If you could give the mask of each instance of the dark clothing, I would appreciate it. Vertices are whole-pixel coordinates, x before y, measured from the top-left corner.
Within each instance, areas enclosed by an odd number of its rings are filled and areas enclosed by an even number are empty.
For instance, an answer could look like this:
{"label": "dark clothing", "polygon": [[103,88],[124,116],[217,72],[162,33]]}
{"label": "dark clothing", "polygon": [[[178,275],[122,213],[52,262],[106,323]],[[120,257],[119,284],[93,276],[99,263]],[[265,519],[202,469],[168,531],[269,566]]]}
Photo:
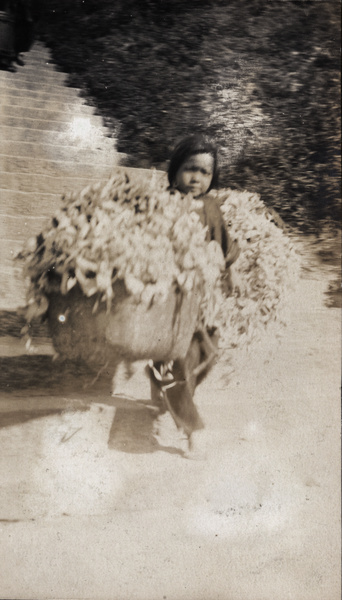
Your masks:
{"label": "dark clothing", "polygon": [[[155,378],[153,371],[150,372],[151,382],[151,390],[152,402],[159,406],[160,412],[162,413],[168,410],[172,416],[177,426],[182,429],[189,439],[193,432],[204,428],[204,424],[199,414],[196,406],[193,400],[193,396],[197,385],[209,369],[211,365],[198,376],[195,372],[196,368],[207,359],[208,351],[204,338],[200,332],[196,332],[193,337],[189,348],[185,358],[175,360],[172,367],[172,380],[163,389],[163,384]],[[211,345],[216,349],[218,344],[218,333],[212,332],[210,336]],[[162,372],[163,363],[157,362],[153,364],[155,369]]]}
{"label": "dark clothing", "polygon": [[206,196],[200,199],[203,203],[203,208],[197,210],[203,225],[208,227],[207,237],[207,241],[214,240],[218,242],[222,249],[224,256],[228,253],[229,237],[220,208],[217,202],[212,198]]}
{"label": "dark clothing", "polygon": [[198,213],[201,219],[202,224],[208,227],[207,241],[215,240],[220,244],[225,258],[225,270],[222,276],[222,288],[225,295],[228,296],[232,293],[233,289],[230,267],[236,260],[241,252],[237,242],[231,239],[224,221],[219,203],[212,197],[206,196],[201,199],[203,203],[203,208],[198,209]]}
{"label": "dark clothing", "polygon": [[[214,197],[204,196],[201,200],[203,203],[203,208],[198,209],[198,213],[201,219],[202,224],[208,227],[207,240],[208,241],[214,240],[218,242],[222,249],[224,256],[226,259],[226,266],[229,266],[235,261],[239,254],[237,242],[232,240],[228,233],[226,225],[224,221],[220,206]],[[227,265],[227,261],[230,263]]]}

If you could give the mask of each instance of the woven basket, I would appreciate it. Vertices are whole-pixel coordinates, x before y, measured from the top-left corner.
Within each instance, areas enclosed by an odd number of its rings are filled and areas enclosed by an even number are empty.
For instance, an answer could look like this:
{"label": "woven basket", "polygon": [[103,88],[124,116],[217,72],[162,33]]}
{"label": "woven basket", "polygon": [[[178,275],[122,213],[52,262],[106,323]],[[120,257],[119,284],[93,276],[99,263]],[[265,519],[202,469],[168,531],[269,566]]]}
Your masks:
{"label": "woven basket", "polygon": [[114,298],[110,312],[107,312],[105,304],[101,303],[94,313],[94,306],[98,298],[94,296],[87,299],[77,285],[66,295],[54,294],[49,297],[48,324],[55,349],[61,356],[74,360],[81,360],[93,365],[100,365],[108,362],[114,363],[124,358],[131,361],[143,359],[162,361],[185,357],[196,327],[201,297],[200,293],[182,294],[172,288],[165,302],[161,304],[153,304],[149,307],[135,301],[133,297],[128,295],[122,282],[118,281],[113,285]]}

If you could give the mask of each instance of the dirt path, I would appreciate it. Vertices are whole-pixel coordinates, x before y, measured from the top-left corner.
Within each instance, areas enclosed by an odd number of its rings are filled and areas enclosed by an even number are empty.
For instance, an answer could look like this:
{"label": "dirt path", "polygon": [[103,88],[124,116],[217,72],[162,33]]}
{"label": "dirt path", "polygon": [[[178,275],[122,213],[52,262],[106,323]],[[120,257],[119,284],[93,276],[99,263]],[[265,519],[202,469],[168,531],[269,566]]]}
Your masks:
{"label": "dirt path", "polygon": [[[219,377],[223,367],[220,363],[197,391],[197,399],[206,422],[207,461],[186,461],[177,450],[175,431],[158,446],[151,440],[152,414],[142,403],[111,397],[105,380],[87,391],[80,389],[88,375],[80,372],[76,378],[66,371],[55,383],[46,363],[39,384],[30,373],[31,388],[18,386],[2,396],[1,465],[2,596],[9,598],[39,597],[60,598],[170,599],[279,600],[336,600],[339,596],[339,408],[338,394],[340,362],[339,310],[323,307],[327,279],[321,271],[302,278],[292,305],[289,324],[279,347],[267,338],[257,345],[228,382]],[[131,384],[136,386],[135,398],[148,399],[148,384],[139,374]],[[30,364],[29,357],[21,358],[24,372]],[[48,395],[43,378],[52,386]],[[35,358],[38,363],[50,358]],[[12,366],[20,359],[12,357]]]}

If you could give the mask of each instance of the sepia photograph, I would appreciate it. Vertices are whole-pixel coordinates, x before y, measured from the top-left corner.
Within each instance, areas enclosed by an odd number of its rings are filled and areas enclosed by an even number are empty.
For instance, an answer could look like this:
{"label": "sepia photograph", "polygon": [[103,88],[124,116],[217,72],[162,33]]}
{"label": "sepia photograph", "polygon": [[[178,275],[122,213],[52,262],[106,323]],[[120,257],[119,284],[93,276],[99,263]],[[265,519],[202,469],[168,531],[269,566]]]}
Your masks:
{"label": "sepia photograph", "polygon": [[341,0],[0,0],[0,600],[339,600],[341,596],[341,26]]}

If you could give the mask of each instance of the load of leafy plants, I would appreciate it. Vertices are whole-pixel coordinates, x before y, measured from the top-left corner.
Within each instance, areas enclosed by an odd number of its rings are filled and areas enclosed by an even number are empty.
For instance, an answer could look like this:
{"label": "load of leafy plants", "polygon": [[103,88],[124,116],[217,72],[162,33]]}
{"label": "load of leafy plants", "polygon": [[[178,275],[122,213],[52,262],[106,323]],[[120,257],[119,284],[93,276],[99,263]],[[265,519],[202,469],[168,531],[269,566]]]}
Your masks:
{"label": "load of leafy plants", "polygon": [[31,238],[20,256],[24,259],[24,274],[29,280],[27,316],[29,320],[46,312],[50,294],[66,294],[77,284],[86,297],[96,296],[97,302],[94,310],[103,302],[109,311],[115,299],[113,284],[118,280],[123,281],[128,294],[148,307],[153,303],[163,304],[174,286],[184,293],[198,292],[202,296],[201,317],[205,325],[213,325],[213,303],[220,288],[220,274],[224,266],[222,250],[216,242],[205,243],[206,231],[196,210],[197,202],[189,195],[185,196],[177,191],[169,190],[165,179],[143,177],[138,171],[118,170],[107,180],[98,182],[78,192],[64,196],[62,206],[48,222],[45,229],[35,238]]}
{"label": "load of leafy plants", "polygon": [[215,193],[222,206],[222,210],[232,237],[237,239],[242,252],[234,265],[235,281],[232,296],[227,298],[222,291],[221,280],[225,267],[222,251],[216,241],[206,242],[206,228],[202,225],[198,212],[201,207],[201,201],[167,188],[167,180],[147,172],[144,178],[141,173],[118,168],[108,180],[99,182],[65,196],[62,205],[38,236],[30,239],[21,254],[25,276],[28,280],[27,326],[25,332],[29,332],[31,320],[46,315],[51,295],[67,293],[77,285],[85,297],[94,297],[94,311],[100,308],[110,311],[116,300],[113,286],[117,280],[124,282],[127,293],[148,308],[154,303],[163,306],[171,290],[176,288],[184,294],[200,294],[201,299],[199,319],[201,326],[219,327],[224,348],[249,344],[272,323],[282,324],[281,309],[299,273],[299,261],[292,239],[276,224],[258,195],[226,189]]}

